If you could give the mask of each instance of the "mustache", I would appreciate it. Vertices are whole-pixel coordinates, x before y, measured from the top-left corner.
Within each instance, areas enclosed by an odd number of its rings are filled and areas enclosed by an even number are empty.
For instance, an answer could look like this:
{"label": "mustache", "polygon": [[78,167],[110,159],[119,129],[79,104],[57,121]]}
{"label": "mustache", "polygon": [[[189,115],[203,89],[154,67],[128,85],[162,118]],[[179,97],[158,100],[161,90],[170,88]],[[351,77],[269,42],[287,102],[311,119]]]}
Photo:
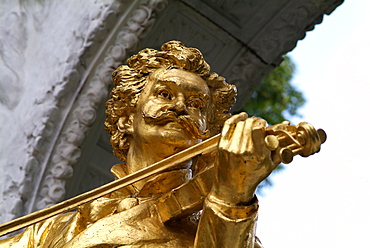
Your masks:
{"label": "mustache", "polygon": [[199,123],[194,121],[191,119],[190,115],[179,115],[175,112],[171,111],[158,111],[158,112],[154,114],[150,114],[143,111],[142,116],[143,114],[144,121],[149,124],[164,125],[170,122],[176,122],[180,124],[183,128],[191,134],[193,138],[198,139],[205,139],[209,137],[209,130],[202,131],[199,126]]}

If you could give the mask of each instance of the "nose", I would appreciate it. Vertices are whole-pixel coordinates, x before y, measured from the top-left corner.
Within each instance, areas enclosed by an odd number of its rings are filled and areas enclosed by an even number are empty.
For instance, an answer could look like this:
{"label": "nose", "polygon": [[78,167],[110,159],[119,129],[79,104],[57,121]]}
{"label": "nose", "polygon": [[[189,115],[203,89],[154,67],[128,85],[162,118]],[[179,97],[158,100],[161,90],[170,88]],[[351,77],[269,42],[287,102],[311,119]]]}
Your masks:
{"label": "nose", "polygon": [[186,110],[185,109],[185,101],[184,97],[180,95],[177,99],[175,105],[177,110],[182,111]]}
{"label": "nose", "polygon": [[185,99],[183,95],[179,95],[174,101],[175,101],[174,103],[174,107],[177,113],[180,114],[187,114],[186,104],[185,103]]}

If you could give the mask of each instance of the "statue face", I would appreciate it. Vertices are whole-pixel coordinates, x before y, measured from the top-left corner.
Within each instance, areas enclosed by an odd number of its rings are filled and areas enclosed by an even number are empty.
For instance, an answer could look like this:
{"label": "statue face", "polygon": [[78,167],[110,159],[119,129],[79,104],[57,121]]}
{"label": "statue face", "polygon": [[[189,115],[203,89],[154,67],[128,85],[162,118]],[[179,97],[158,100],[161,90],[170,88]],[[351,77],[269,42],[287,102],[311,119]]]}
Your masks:
{"label": "statue face", "polygon": [[199,136],[193,134],[191,130],[197,129],[201,133],[207,130],[207,114],[210,98],[210,91],[205,81],[197,75],[180,69],[172,69],[170,70],[160,69],[150,75],[146,86],[140,96],[138,101],[133,123],[133,138],[138,139],[142,142],[147,142],[151,144],[162,143],[183,149],[200,142]]}

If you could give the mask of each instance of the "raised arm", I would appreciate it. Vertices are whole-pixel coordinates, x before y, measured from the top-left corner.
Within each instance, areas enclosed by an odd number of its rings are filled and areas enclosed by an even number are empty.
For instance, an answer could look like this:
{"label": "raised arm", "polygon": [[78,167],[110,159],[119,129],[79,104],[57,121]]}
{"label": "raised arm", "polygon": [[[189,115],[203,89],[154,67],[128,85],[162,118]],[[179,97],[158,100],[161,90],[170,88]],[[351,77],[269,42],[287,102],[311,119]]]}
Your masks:
{"label": "raised arm", "polygon": [[257,217],[258,205],[258,201],[255,195],[256,188],[277,166],[279,162],[277,158],[271,156],[271,152],[264,144],[266,121],[262,119],[254,117],[248,118],[246,113],[242,113],[232,117],[226,121],[222,132],[219,144],[219,155],[215,167],[215,176],[213,186],[205,202],[196,238],[195,247],[260,247],[255,236],[255,228]]}

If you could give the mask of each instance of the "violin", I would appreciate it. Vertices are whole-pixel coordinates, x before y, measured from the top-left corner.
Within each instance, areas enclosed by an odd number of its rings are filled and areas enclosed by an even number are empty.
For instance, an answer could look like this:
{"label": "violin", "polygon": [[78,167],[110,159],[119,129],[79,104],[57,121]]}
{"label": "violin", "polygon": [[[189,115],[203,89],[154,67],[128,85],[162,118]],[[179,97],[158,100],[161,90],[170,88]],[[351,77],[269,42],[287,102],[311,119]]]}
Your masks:
{"label": "violin", "polygon": [[[310,124],[306,122],[302,122],[295,126],[290,125],[289,120],[282,123],[270,126],[262,130],[265,134],[265,144],[268,149],[277,154],[281,162],[287,164],[292,162],[294,156],[299,154],[305,158],[320,151],[321,144],[325,142],[327,137],[323,129],[316,129]],[[202,209],[204,201],[211,189],[214,176],[213,165],[206,167],[202,170],[186,183],[164,195],[155,201],[160,216],[163,223],[174,219],[181,218],[198,211]],[[214,138],[219,140],[220,135],[216,135]]]}
{"label": "violin", "polygon": [[[133,173],[92,190],[44,209],[35,212],[0,225],[0,236],[2,236],[29,226],[59,214],[73,210],[79,206],[109,194],[115,191],[151,176],[164,171],[178,164],[186,161],[201,154],[206,154],[216,150],[220,137],[220,133],[202,142],[147,167]],[[295,155],[300,155],[306,157],[320,151],[320,145],[326,141],[326,135],[323,129],[316,130],[313,126],[305,122],[300,123],[296,126],[292,126],[286,121],[279,124],[270,126],[265,128],[265,146],[274,153],[277,153],[282,163],[290,163]],[[211,166],[204,169],[188,182],[164,195],[158,198],[155,203],[158,207],[163,222],[189,214],[201,209],[204,200],[209,191],[213,181],[213,167]],[[190,196],[188,193],[191,187],[191,192],[198,192]]]}

